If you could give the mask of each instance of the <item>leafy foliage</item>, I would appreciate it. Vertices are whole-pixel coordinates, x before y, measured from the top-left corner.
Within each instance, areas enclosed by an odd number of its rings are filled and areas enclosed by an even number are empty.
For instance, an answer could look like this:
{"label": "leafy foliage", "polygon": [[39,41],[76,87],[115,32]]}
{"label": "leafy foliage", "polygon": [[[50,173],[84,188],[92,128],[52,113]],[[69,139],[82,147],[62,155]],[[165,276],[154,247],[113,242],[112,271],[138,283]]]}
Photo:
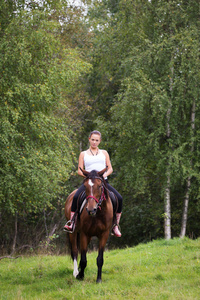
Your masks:
{"label": "leafy foliage", "polygon": [[0,66],[2,73],[0,80],[0,95],[1,99],[0,108],[0,145],[1,149],[0,160],[0,205],[2,213],[22,216],[32,213],[37,213],[50,208],[57,207],[57,199],[63,194],[68,192],[66,182],[70,178],[73,168],[75,155],[72,143],[73,130],[71,124],[74,117],[72,111],[71,94],[76,92],[78,86],[81,93],[81,85],[77,83],[80,77],[89,71],[90,65],[81,58],[79,51],[63,44],[61,39],[56,36],[61,23],[51,19],[47,20],[48,13],[45,9],[35,10],[22,9],[18,7],[18,11],[7,26],[2,27],[0,49]]}
{"label": "leafy foliage", "polygon": [[[103,31],[98,33],[102,38],[97,44],[98,49],[106,41],[106,54],[102,51],[97,52],[100,58],[96,67],[96,60],[94,59],[95,71],[99,67],[103,70],[111,71],[117,87],[115,91],[108,87],[99,96],[97,105],[107,101],[108,95],[112,102],[108,113],[98,119],[96,123],[102,129],[103,135],[108,137],[108,146],[111,150],[111,156],[117,176],[112,182],[120,191],[124,198],[124,205],[122,221],[122,227],[124,242],[155,237],[163,235],[162,229],[164,193],[166,186],[168,164],[170,160],[172,212],[172,226],[174,235],[179,235],[177,222],[181,223],[182,202],[185,191],[185,181],[188,176],[193,176],[194,182],[199,182],[198,168],[196,164],[199,159],[199,151],[191,153],[191,145],[193,141],[197,147],[196,141],[198,134],[191,131],[191,113],[194,100],[196,104],[196,114],[195,127],[199,128],[199,106],[198,102],[199,94],[198,88],[199,76],[198,43],[199,38],[198,27],[198,6],[197,1],[182,2],[172,1],[135,1],[133,5],[132,1],[120,1],[119,8]],[[196,192],[193,196],[193,204],[198,196],[195,184],[190,188]],[[170,136],[167,135],[168,121],[170,125]],[[166,119],[170,108],[170,120]],[[191,157],[193,161],[193,168],[191,168]],[[115,46],[113,51],[113,42]]]}
{"label": "leafy foliage", "polygon": [[[178,236],[180,229],[183,202],[187,187],[187,179],[191,177],[188,235],[195,237],[199,235],[198,216],[200,208],[199,193],[199,122],[200,118],[198,85],[200,80],[199,65],[199,2],[195,0],[167,1],[130,0],[110,1],[84,1],[87,7],[70,5],[67,1],[46,0],[42,1],[0,1],[0,67],[2,71],[0,81],[0,148],[0,196],[2,240],[7,246],[13,238],[7,234],[14,225],[14,218],[29,228],[42,228],[38,239],[48,235],[62,223],[64,197],[79,184],[74,172],[77,166],[77,159],[79,151],[87,147],[88,130],[99,129],[104,136],[100,147],[107,149],[110,154],[115,174],[109,180],[124,197],[124,205],[121,224],[123,234],[121,239],[110,239],[111,245],[137,244],[142,241],[163,236],[164,200],[168,172],[170,171],[170,185],[172,229],[173,236]],[[191,114],[195,106],[195,121],[192,125]],[[23,239],[23,234],[19,234],[18,243]],[[21,229],[28,237],[28,229]],[[6,239],[2,238],[6,231]]]}

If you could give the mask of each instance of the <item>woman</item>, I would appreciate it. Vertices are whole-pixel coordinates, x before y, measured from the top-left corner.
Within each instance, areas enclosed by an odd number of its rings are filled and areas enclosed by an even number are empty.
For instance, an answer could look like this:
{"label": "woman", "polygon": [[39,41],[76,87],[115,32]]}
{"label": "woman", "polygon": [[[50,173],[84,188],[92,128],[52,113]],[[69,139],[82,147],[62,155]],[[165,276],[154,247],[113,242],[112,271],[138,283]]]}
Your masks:
{"label": "woman", "polygon": [[[116,223],[113,228],[112,231],[113,234],[118,237],[121,237],[121,233],[119,229],[119,224],[121,216],[122,208],[122,196],[108,183],[107,178],[113,171],[109,155],[106,150],[100,150],[98,147],[101,141],[101,133],[95,130],[90,133],[89,138],[89,145],[90,143],[89,149],[80,153],[78,167],[78,174],[83,177],[85,177],[80,169],[84,169],[89,172],[93,170],[100,171],[104,169],[107,165],[107,171],[103,175],[104,179],[106,180],[108,189],[114,193],[118,199],[118,209],[116,215]],[[71,209],[71,213],[70,222],[69,220],[63,228],[68,231],[73,231],[75,227],[75,222],[73,221],[73,217],[77,209],[77,202],[78,198],[85,188],[84,184],[82,184],[75,194],[73,200]]]}

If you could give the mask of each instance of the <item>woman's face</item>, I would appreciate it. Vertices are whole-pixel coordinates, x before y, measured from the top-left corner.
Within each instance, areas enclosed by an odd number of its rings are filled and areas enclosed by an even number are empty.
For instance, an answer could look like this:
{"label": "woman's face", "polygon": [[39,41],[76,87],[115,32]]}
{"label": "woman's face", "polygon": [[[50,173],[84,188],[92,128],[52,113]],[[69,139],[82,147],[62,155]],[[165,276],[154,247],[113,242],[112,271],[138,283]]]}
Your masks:
{"label": "woman's face", "polygon": [[100,135],[96,134],[92,134],[90,138],[89,136],[89,139],[90,147],[94,149],[97,148],[100,143],[101,140]]}

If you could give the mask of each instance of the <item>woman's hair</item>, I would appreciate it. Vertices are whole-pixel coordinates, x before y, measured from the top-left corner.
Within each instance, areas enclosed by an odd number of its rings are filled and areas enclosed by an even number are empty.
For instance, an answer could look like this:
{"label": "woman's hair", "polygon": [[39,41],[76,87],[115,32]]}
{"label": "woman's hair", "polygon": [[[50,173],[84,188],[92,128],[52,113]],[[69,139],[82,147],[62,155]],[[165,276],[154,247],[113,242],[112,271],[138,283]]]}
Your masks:
{"label": "woman's hair", "polygon": [[90,131],[89,138],[90,138],[92,134],[96,134],[100,135],[100,140],[101,138],[101,133],[99,131],[95,130],[91,132]]}

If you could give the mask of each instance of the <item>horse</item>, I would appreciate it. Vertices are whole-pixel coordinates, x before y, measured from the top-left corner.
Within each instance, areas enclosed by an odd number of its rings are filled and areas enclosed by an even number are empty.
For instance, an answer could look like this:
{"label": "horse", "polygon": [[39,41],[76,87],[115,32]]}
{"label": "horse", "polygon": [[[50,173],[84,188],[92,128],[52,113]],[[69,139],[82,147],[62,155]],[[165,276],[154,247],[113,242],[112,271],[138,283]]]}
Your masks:
{"label": "horse", "polygon": [[[84,279],[84,271],[87,265],[87,255],[86,257],[89,242],[93,236],[97,237],[99,241],[98,255],[97,260],[97,265],[98,269],[96,282],[101,284],[102,280],[102,268],[104,260],[103,257],[105,248],[109,235],[111,229],[113,224],[113,206],[106,185],[103,175],[106,170],[106,168],[99,172],[94,170],[90,172],[81,169],[85,177],[84,181],[85,189],[86,196],[85,205],[81,214],[77,217],[76,222],[76,226],[74,232],[68,233],[71,247],[71,256],[73,260],[74,264],[73,276],[77,279],[81,280]],[[65,204],[65,215],[67,220],[71,219],[70,218],[71,207],[74,194],[75,194],[76,190],[75,189],[68,197]],[[79,266],[79,268],[77,263],[78,255],[78,234],[80,238],[80,252],[81,256]]]}

